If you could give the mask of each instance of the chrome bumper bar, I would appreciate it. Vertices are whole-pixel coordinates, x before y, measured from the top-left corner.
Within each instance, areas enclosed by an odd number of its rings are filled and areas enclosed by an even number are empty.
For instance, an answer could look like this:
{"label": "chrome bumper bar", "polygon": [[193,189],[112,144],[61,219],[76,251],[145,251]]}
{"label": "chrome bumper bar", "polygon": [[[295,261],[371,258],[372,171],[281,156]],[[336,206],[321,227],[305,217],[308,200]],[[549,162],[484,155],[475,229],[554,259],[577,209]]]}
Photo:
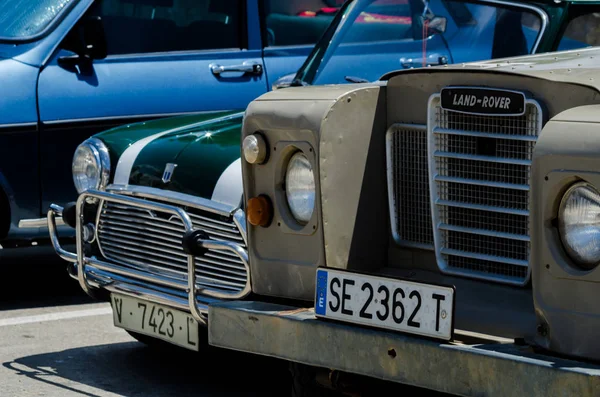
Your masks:
{"label": "chrome bumper bar", "polygon": [[253,301],[234,301],[209,304],[209,345],[268,356],[314,366],[396,382],[463,396],[521,396],[544,397],[554,395],[596,397],[600,388],[600,366],[596,364],[566,359],[533,352],[531,347],[514,344],[511,340],[501,340],[488,335],[475,335],[457,330],[455,338],[461,342],[445,343],[388,331],[317,319],[314,314],[314,310]]}
{"label": "chrome bumper bar", "polygon": [[[179,207],[113,193],[90,190],[81,194],[77,200],[76,209],[76,253],[69,252],[61,247],[58,236],[56,219],[62,216],[63,208],[53,204],[48,211],[48,226],[52,245],[59,256],[70,263],[69,273],[77,279],[82,289],[89,294],[95,289],[101,288],[111,292],[117,292],[138,297],[142,296],[148,300],[188,311],[200,323],[206,325],[206,318],[208,310],[208,303],[218,299],[240,299],[251,293],[250,274],[247,251],[232,242],[196,239],[195,244],[201,249],[227,251],[236,255],[241,259],[248,274],[248,279],[244,289],[235,293],[227,293],[197,288],[196,264],[195,255],[187,254],[187,283],[156,277],[146,272],[118,265],[92,257],[86,257],[84,253],[84,206],[88,198],[120,204],[130,205],[149,210],[160,211],[175,216],[182,221],[187,235],[195,230],[188,214]],[[185,299],[181,296],[184,291]]]}

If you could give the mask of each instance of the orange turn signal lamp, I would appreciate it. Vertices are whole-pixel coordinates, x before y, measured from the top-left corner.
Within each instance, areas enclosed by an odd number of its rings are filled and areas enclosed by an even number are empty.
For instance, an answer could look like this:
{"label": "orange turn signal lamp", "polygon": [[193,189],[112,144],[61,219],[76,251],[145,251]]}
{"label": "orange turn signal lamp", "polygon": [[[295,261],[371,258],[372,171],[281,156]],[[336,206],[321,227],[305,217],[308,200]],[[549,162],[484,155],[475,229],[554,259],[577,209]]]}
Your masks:
{"label": "orange turn signal lamp", "polygon": [[258,197],[250,198],[247,203],[246,211],[247,215],[247,219],[250,224],[254,226],[260,226],[265,227],[269,225],[273,217],[273,206],[268,196],[264,195],[259,195]]}

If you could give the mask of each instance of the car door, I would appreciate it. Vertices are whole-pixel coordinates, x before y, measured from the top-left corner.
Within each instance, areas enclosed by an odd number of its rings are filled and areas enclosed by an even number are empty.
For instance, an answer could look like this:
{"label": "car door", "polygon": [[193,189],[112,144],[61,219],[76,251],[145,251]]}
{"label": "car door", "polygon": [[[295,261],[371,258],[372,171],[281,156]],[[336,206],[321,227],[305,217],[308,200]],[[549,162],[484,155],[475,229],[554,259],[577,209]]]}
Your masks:
{"label": "car door", "polygon": [[79,36],[76,29],[72,31],[40,74],[38,88],[41,129],[40,139],[41,153],[42,212],[52,203],[64,203],[76,199],[70,171],[72,156],[77,145],[94,133],[122,124],[154,118],[187,113],[235,109],[244,109],[249,102],[268,90],[262,62],[257,0],[98,0],[92,5],[84,18],[101,17],[108,56],[90,64],[72,64],[64,61],[74,54],[69,49]]}

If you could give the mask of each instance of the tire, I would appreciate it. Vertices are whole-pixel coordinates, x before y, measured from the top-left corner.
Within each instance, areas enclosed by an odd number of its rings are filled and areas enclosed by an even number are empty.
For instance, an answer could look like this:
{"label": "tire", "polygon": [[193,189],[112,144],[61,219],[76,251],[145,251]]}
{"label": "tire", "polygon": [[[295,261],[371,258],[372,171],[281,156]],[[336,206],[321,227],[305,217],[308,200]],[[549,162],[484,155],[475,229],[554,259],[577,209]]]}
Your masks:
{"label": "tire", "polygon": [[298,363],[290,362],[290,366],[289,369],[291,373],[292,383],[292,390],[291,397],[315,397],[338,396],[340,395],[325,389],[318,385],[316,378],[317,370],[313,367]]}

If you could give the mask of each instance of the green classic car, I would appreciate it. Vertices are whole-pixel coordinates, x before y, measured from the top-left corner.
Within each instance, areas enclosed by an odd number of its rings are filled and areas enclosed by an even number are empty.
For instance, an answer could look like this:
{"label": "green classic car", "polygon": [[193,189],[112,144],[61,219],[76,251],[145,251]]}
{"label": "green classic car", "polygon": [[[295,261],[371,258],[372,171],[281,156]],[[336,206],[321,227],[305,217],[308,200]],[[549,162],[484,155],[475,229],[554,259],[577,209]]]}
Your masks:
{"label": "green classic car", "polygon": [[[59,256],[69,262],[68,271],[89,295],[112,302],[115,325],[125,329],[140,340],[148,340],[147,336],[197,351],[203,342],[199,335],[207,321],[208,306],[216,301],[245,299],[252,291],[253,283],[249,266],[240,154],[240,140],[244,111],[222,111],[164,119],[122,126],[96,135],[82,143],[76,151],[73,161],[73,178],[80,194],[76,202],[63,207],[52,205],[48,212],[48,225],[52,242]],[[576,20],[577,15],[589,16],[595,9],[593,4],[556,3],[552,1],[529,2],[441,0],[357,0],[345,3],[324,35],[295,77],[286,82],[271,82],[277,87],[372,81],[386,72],[397,68],[487,59],[496,54],[515,55],[546,51],[559,47],[587,46],[585,35],[566,36],[559,27]],[[76,230],[76,252],[69,252],[61,245],[56,226],[59,217]],[[279,140],[297,139],[296,131],[280,130]],[[265,126],[255,119],[258,127],[268,129],[272,120],[265,118]],[[276,291],[260,290],[267,295],[277,295]],[[295,276],[281,273],[283,279]],[[256,141],[257,154],[262,142]],[[482,33],[474,36],[473,29]],[[411,12],[417,6],[419,13]],[[523,45],[510,47],[517,42]]]}

